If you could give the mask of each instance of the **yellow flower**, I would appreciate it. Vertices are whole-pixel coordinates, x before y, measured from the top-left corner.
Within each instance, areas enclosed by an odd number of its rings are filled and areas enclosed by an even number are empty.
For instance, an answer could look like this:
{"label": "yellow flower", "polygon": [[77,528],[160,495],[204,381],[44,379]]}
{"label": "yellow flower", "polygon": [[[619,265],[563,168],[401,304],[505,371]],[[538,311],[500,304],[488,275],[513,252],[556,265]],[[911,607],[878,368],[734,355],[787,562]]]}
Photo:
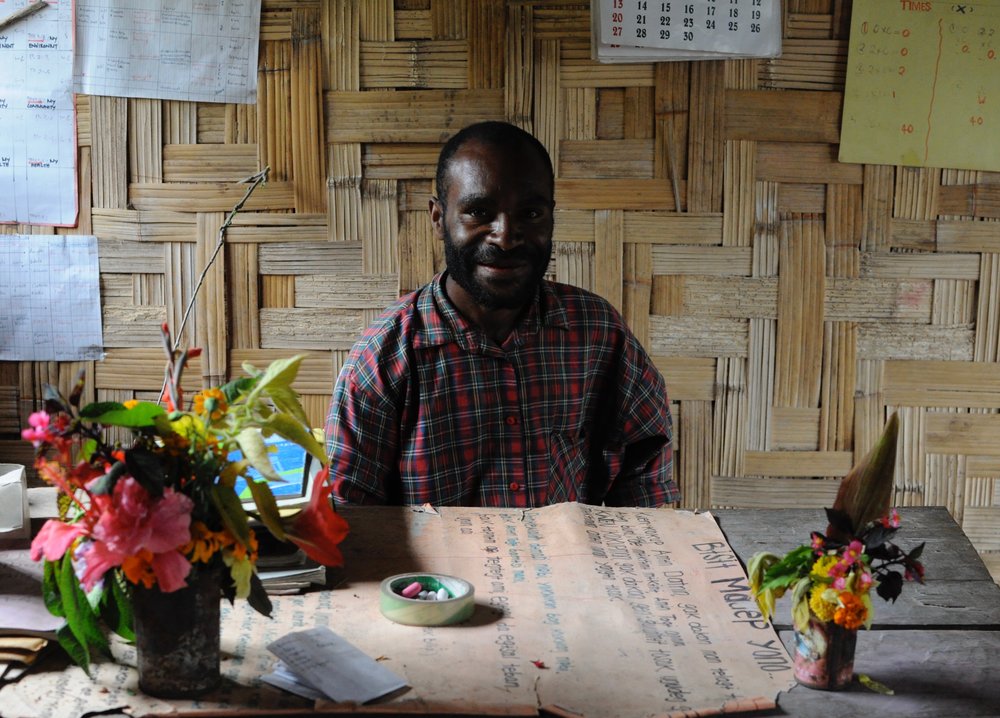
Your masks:
{"label": "yellow flower", "polygon": [[195,413],[206,416],[211,422],[218,421],[224,415],[228,408],[224,393],[219,388],[210,388],[197,393],[193,398],[193,405]]}
{"label": "yellow flower", "polygon": [[134,584],[141,584],[148,588],[152,588],[156,581],[156,577],[152,565],[153,556],[152,552],[147,549],[142,549],[135,555],[126,557],[122,563],[122,569],[127,579]]}
{"label": "yellow flower", "polygon": [[193,562],[207,562],[220,548],[222,544],[218,533],[210,531],[203,522],[196,521],[191,524],[191,540],[180,549]]}
{"label": "yellow flower", "polygon": [[834,619],[834,613],[838,606],[836,600],[831,601],[823,595],[829,591],[827,586],[823,584],[816,584],[812,589],[810,594],[809,605],[812,612],[820,621],[826,622]]}
{"label": "yellow flower", "polygon": [[140,403],[138,399],[133,399],[122,402],[126,409],[132,409]]}
{"label": "yellow flower", "polygon": [[867,609],[865,605],[859,597],[852,593],[846,591],[839,594],[839,605],[835,610],[833,619],[835,623],[849,630],[856,630],[864,623],[867,616]]}
{"label": "yellow flower", "polygon": [[839,557],[831,555],[827,555],[821,557],[815,562],[811,571],[810,576],[815,579],[825,579],[829,578],[831,568],[839,562]]}

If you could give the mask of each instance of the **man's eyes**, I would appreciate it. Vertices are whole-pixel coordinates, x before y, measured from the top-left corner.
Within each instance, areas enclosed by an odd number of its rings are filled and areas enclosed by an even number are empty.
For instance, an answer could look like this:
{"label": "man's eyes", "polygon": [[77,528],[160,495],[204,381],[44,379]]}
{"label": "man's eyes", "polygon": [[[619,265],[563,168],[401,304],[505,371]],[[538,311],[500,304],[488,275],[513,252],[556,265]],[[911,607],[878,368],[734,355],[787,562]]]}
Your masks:
{"label": "man's eyes", "polygon": [[[463,214],[468,217],[481,220],[484,219],[491,219],[497,214],[493,210],[482,207],[471,207],[464,210]],[[523,209],[520,213],[523,220],[533,221],[545,218],[547,214],[547,210],[543,207],[532,207]]]}

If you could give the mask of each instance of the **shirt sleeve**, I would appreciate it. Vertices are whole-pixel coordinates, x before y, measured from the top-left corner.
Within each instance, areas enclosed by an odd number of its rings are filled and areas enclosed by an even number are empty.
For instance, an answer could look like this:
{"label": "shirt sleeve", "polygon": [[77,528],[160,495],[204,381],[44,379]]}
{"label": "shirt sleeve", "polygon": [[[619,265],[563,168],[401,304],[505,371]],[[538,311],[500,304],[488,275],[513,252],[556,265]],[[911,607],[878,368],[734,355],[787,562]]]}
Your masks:
{"label": "shirt sleeve", "polygon": [[645,352],[634,338],[630,336],[629,347],[624,356],[622,384],[618,407],[618,425],[622,427],[620,467],[605,497],[604,504],[611,506],[657,507],[680,499],[680,492],[673,478],[672,419],[664,380]]}
{"label": "shirt sleeve", "polygon": [[342,504],[376,504],[399,503],[400,499],[391,495],[389,488],[391,476],[398,473],[398,419],[394,405],[383,395],[360,386],[349,363],[341,373],[335,385],[325,429],[335,501]]}

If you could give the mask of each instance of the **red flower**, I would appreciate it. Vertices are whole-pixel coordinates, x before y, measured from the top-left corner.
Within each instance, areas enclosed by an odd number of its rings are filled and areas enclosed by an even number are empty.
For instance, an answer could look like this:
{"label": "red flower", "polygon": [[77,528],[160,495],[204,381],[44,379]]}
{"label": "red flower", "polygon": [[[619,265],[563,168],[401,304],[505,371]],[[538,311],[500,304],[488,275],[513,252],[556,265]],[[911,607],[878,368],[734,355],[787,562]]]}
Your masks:
{"label": "red flower", "polygon": [[343,557],[338,546],[347,536],[349,529],[346,520],[334,511],[330,498],[333,488],[329,480],[329,467],[327,466],[316,476],[308,506],[293,517],[285,528],[286,536],[297,545],[312,559],[327,566],[343,566]]}

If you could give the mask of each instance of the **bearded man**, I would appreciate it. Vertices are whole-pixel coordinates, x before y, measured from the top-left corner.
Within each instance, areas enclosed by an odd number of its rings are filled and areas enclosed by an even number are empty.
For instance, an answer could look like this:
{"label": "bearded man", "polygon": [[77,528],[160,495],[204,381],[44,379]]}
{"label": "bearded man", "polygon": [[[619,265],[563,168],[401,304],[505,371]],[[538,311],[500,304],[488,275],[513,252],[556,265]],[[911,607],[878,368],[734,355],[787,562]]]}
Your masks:
{"label": "bearded man", "polygon": [[326,430],[335,496],[339,503],[484,506],[530,508],[568,500],[612,506],[658,506],[680,497],[672,475],[672,424],[664,381],[617,311],[606,300],[588,291],[544,279],[551,255],[554,220],[554,171],[547,151],[535,137],[506,122],[482,122],[462,129],[441,148],[436,175],[436,195],[428,203],[435,237],[444,242],[446,270],[386,310],[355,345],[335,384]]}

